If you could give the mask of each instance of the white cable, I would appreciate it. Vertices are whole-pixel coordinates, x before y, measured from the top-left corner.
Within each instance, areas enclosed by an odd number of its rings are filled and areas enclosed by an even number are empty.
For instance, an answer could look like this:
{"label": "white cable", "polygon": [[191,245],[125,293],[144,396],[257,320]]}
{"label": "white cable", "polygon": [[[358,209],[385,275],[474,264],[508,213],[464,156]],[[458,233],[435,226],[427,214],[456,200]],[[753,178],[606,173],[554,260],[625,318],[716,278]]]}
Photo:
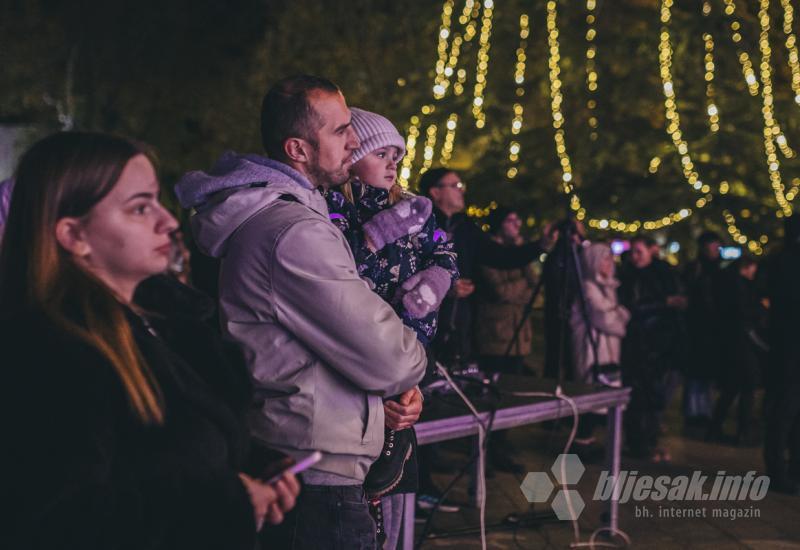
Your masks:
{"label": "white cable", "polygon": [[486,495],[485,462],[485,452],[484,445],[487,427],[483,422],[478,411],[456,383],[454,382],[446,368],[438,362],[436,362],[437,369],[445,378],[454,390],[464,402],[478,423],[478,485],[480,517],[480,529],[482,550],[487,550],[485,517]]}
{"label": "white cable", "polygon": [[[630,546],[631,541],[628,535],[622,530],[611,527],[600,527],[591,534],[588,542],[582,542],[580,536],[580,529],[572,503],[569,491],[564,491],[565,497],[570,515],[573,528],[574,541],[570,544],[570,548],[582,548],[586,547],[593,549],[598,547],[621,548],[619,545],[601,542],[596,542],[596,537],[603,532],[619,535],[625,543],[625,547]],[[568,403],[572,409],[573,417],[573,426],[562,454],[568,454],[576,436],[579,422],[578,408],[574,400],[565,394],[564,394],[559,384],[554,393],[540,392],[510,392],[510,395],[521,397],[555,397]],[[561,460],[561,482],[565,480],[566,476],[565,467],[566,461]]]}

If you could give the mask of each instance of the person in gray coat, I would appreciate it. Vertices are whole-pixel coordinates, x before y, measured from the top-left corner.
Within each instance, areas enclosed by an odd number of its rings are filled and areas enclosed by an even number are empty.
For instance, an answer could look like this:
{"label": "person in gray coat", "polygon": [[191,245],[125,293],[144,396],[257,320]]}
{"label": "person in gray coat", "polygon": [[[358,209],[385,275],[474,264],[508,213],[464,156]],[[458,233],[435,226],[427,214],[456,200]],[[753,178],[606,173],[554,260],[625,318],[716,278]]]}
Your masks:
{"label": "person in gray coat", "polygon": [[[375,526],[369,514],[362,485],[367,472],[382,450],[384,433],[383,397],[414,392],[403,418],[410,426],[419,416],[422,401],[415,387],[423,376],[427,360],[423,346],[392,309],[360,279],[349,247],[341,231],[332,224],[322,191],[347,182],[353,152],[359,145],[344,97],[334,83],[318,77],[298,76],[278,81],[264,96],[261,118],[262,142],[269,158],[228,153],[208,172],[189,172],[175,187],[182,206],[193,209],[191,224],[195,240],[203,252],[221,260],[219,284],[220,315],[224,334],[243,348],[259,397],[250,422],[255,437],[297,459],[317,449],[324,458],[302,476],[305,484],[294,514],[285,521],[288,541],[268,541],[275,548],[375,548]],[[420,225],[423,207],[419,201],[389,210],[375,222],[384,242],[391,242]]]}

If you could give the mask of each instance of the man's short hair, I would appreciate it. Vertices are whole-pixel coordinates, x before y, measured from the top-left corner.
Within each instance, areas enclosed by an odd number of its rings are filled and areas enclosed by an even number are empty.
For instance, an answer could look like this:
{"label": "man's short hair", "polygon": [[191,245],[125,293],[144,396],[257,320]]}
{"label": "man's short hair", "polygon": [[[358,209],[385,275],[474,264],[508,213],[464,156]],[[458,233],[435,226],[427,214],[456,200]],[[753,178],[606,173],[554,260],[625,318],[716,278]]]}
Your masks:
{"label": "man's short hair", "polygon": [[652,237],[642,234],[638,234],[631,238],[630,243],[632,245],[637,242],[642,242],[646,247],[650,248],[658,244]]}
{"label": "man's short hair", "polygon": [[421,177],[418,184],[418,188],[420,195],[430,197],[430,189],[436,186],[445,175],[453,171],[450,169],[442,167],[438,167],[427,170]]}
{"label": "man's short hair", "polygon": [[697,239],[698,246],[704,246],[711,243],[716,242],[722,243],[721,237],[716,232],[710,231],[705,231],[699,235]]}
{"label": "man's short hair", "polygon": [[331,93],[339,93],[341,89],[328,79],[310,75],[297,75],[281,79],[269,89],[262,100],[261,119],[261,128],[262,144],[268,156],[275,159],[280,159],[284,157],[283,145],[286,140],[293,137],[301,138],[316,145],[315,132],[324,124],[309,101],[310,94],[316,90]]}

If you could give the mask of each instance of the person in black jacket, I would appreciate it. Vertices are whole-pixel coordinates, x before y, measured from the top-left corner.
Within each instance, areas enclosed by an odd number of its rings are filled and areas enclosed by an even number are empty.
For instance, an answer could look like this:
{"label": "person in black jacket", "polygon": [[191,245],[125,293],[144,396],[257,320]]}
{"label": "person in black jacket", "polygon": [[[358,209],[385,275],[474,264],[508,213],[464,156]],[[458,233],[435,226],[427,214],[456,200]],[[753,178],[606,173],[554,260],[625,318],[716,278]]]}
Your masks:
{"label": "person in black jacket", "polygon": [[751,440],[751,420],[756,390],[760,380],[761,360],[766,351],[765,335],[766,315],[755,281],[758,265],[753,258],[744,256],[722,270],[720,300],[721,325],[719,354],[723,357],[725,367],[720,379],[721,393],[715,405],[710,426],[706,435],[707,439],[724,441],[723,425],[729,409],[738,396],[737,434],[734,442],[748,445]]}
{"label": "person in black jacket", "polygon": [[419,183],[420,194],[429,197],[433,203],[438,226],[447,233],[454,246],[458,259],[459,279],[455,282],[448,298],[443,302],[439,316],[440,329],[434,344],[437,357],[451,363],[469,360],[473,355],[473,332],[475,279],[479,265],[500,269],[514,269],[524,267],[549,250],[557,237],[557,233],[551,231],[549,225],[545,229],[542,240],[517,246],[504,246],[494,241],[464,214],[466,187],[457,172],[444,168],[435,168],[424,172]]}
{"label": "person in black jacket", "polygon": [[653,260],[652,240],[642,235],[631,239],[630,262],[622,268],[620,273],[619,302],[630,311],[631,316],[622,346],[622,364],[623,384],[632,387],[631,400],[625,415],[625,428],[627,444],[631,454],[638,457],[651,459],[655,462],[668,461],[672,458],[667,449],[657,448],[659,429],[659,418],[666,407],[671,373],[682,362],[681,350],[685,347],[683,326],[680,311],[686,307],[685,297],[680,296],[677,279],[667,263]]}
{"label": "person in black jacket", "polygon": [[[795,214],[785,220],[785,234],[783,248],[770,263],[767,278],[770,308],[769,321],[770,351],[766,376],[766,392],[767,406],[764,455],[767,474],[771,477],[770,489],[800,496],[800,397],[800,347],[797,340],[800,329],[800,231],[800,216]],[[787,462],[786,455],[787,449],[789,457]]]}
{"label": "person in black jacket", "polygon": [[711,417],[711,384],[719,380],[722,370],[722,357],[721,348],[722,332],[721,299],[720,294],[722,273],[720,253],[721,239],[717,234],[709,231],[701,234],[697,240],[698,251],[696,260],[688,263],[683,275],[688,302],[686,318],[689,341],[689,359],[685,377],[684,390],[684,406],[685,422],[687,427],[706,426]]}
{"label": "person in black jacket", "polygon": [[4,512],[0,529],[0,547],[7,549],[255,549],[257,532],[263,522],[277,523],[292,506],[299,487],[291,475],[271,485],[257,479],[262,463],[252,476],[244,474],[249,438],[242,418],[249,403],[249,381],[243,366],[232,363],[213,330],[201,322],[205,309],[178,283],[161,278],[150,280],[133,296],[142,281],[167,269],[176,222],[157,200],[159,185],[152,165],[139,146],[121,138],[89,133],[64,133],[51,136],[34,145],[20,161],[0,258],[0,348],[3,354],[4,382],[0,391],[0,427],[5,443],[0,466],[0,484]]}

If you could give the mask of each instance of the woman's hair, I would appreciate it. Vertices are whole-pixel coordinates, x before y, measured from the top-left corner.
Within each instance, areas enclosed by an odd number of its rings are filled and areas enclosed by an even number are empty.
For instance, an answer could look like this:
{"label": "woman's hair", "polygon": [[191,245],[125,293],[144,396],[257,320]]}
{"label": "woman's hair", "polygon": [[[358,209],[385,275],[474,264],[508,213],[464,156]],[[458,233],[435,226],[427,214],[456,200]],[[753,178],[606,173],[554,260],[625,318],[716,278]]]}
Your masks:
{"label": "woman's hair", "polygon": [[160,390],[136,345],[123,305],[106,285],[75,262],[70,254],[57,243],[55,232],[57,221],[65,217],[83,217],[113,189],[129,159],[146,152],[143,147],[125,139],[96,133],[69,132],[51,135],[32,146],[20,160],[15,177],[15,186],[0,252],[0,311],[41,311],[57,325],[97,349],[111,364],[120,378],[135,414],[145,423],[161,423],[163,419]]}
{"label": "woman's hair", "polygon": [[[403,199],[404,190],[399,184],[395,183],[388,191],[388,204],[391,206]],[[351,203],[355,203],[355,199],[353,194],[351,182],[347,182],[337,189],[337,190],[341,192],[346,199]],[[363,181],[361,185],[367,185]]]}

